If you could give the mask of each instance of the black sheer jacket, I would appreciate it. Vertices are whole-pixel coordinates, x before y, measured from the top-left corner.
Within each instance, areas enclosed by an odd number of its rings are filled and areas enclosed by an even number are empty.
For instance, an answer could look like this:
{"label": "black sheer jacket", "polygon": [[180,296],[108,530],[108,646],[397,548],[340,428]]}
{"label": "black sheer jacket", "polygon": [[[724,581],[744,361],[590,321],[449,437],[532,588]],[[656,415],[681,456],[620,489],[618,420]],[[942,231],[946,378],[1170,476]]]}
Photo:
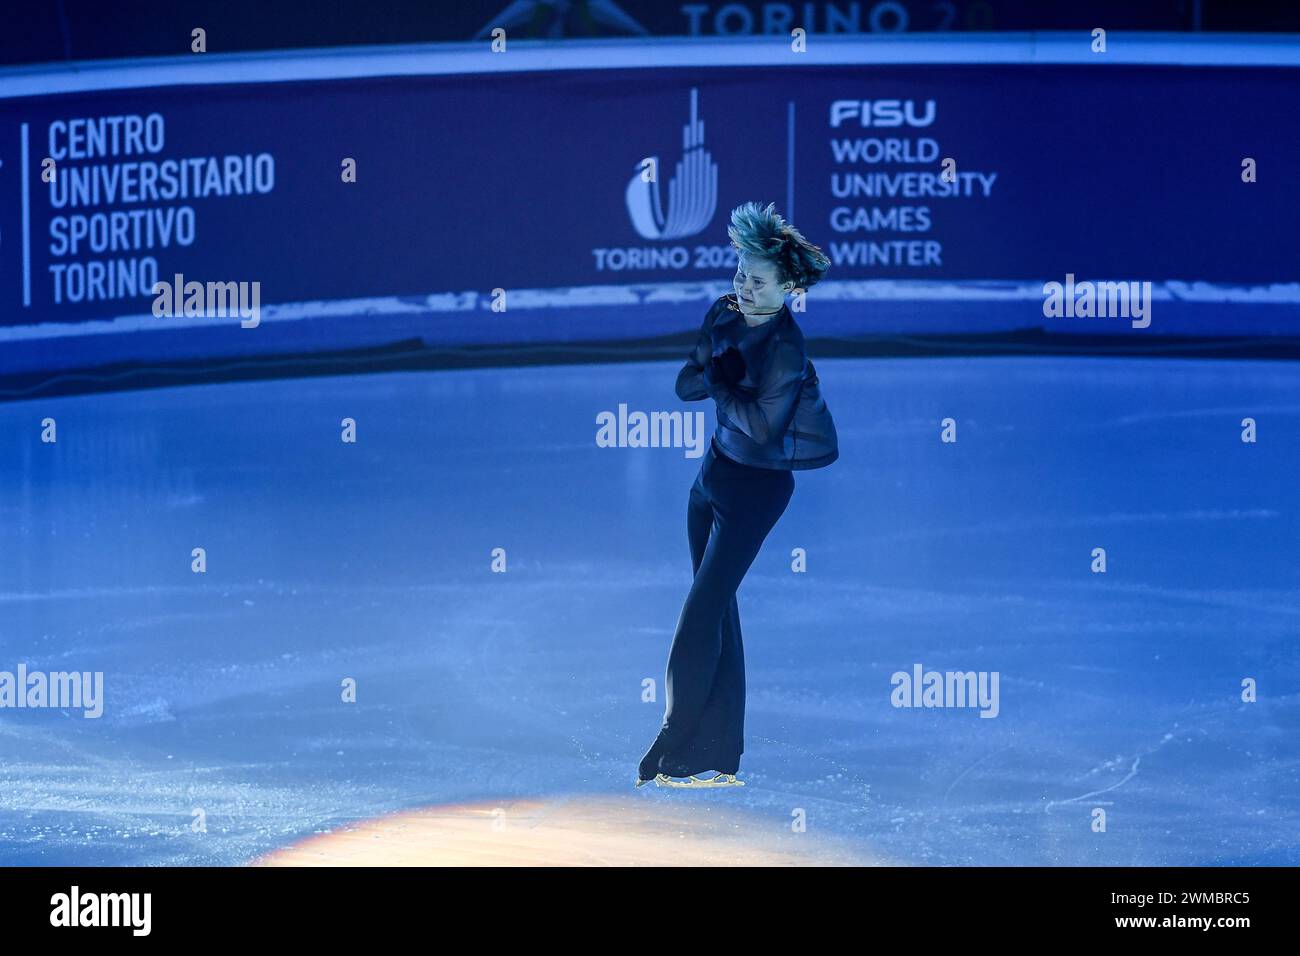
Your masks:
{"label": "black sheer jacket", "polygon": [[[817,374],[805,351],[803,335],[787,306],[763,325],[749,328],[732,295],[723,295],[712,305],[705,317],[695,345],[677,377],[676,393],[684,402],[713,398],[718,412],[715,439],[725,455],[738,462],[757,467],[797,470],[821,468],[838,459],[838,442],[834,423],[821,393]],[[733,384],[720,379],[713,372],[711,359],[731,347],[737,348],[744,360],[745,375]]]}

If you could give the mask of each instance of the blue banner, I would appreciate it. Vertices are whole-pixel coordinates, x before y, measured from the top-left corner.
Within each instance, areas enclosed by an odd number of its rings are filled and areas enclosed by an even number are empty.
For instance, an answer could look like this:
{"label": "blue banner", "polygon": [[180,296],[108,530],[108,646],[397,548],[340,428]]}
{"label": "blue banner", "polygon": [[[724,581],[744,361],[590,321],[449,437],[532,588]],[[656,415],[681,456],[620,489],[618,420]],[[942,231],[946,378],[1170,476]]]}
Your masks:
{"label": "blue banner", "polygon": [[[1069,273],[1096,278],[1265,282],[1295,279],[1300,196],[1288,176],[1300,136],[1282,106],[1300,100],[1300,72],[1285,70],[946,67],[697,71],[693,76],[632,71],[454,77],[143,90],[0,103],[3,215],[0,221],[0,267],[5,323],[97,318],[140,310],[155,279],[258,280],[263,302],[726,277],[733,263],[725,232],[730,209],[746,200],[772,201],[832,256],[831,278],[1053,279]],[[1257,182],[1241,181],[1246,159],[1257,163]],[[355,161],[356,182],[344,181],[348,160]]]}
{"label": "blue banner", "polygon": [[[186,314],[182,292],[188,283],[228,285],[233,306],[257,294],[259,306],[294,322],[254,344],[235,319],[220,319],[221,332],[239,332],[236,351],[386,341],[385,320],[435,341],[569,340],[683,330],[697,323],[701,304],[725,288],[735,265],[726,232],[731,208],[750,200],[773,203],[832,258],[831,270],[808,300],[855,304],[833,315],[837,333],[850,335],[886,315],[901,328],[978,328],[1007,283],[1017,304],[992,318],[1013,327],[1044,317],[1044,284],[1116,281],[1176,290],[1245,286],[1283,288],[1287,323],[1294,322],[1300,197],[1290,177],[1300,138],[1287,106],[1300,100],[1300,71],[1281,67],[929,65],[801,68],[759,65],[712,69],[597,69],[137,88],[0,100],[0,327],[22,328],[113,320],[120,331],[159,331]],[[472,328],[454,313],[530,304],[583,315],[582,327],[532,327],[523,315]],[[649,291],[691,307],[654,328],[622,307]],[[1194,318],[1199,331],[1232,331],[1212,292]],[[947,290],[932,297],[959,307],[899,310],[894,300],[916,298],[917,283]],[[32,348],[10,355],[27,369],[59,361]],[[902,293],[880,292],[879,280],[893,280]]]}

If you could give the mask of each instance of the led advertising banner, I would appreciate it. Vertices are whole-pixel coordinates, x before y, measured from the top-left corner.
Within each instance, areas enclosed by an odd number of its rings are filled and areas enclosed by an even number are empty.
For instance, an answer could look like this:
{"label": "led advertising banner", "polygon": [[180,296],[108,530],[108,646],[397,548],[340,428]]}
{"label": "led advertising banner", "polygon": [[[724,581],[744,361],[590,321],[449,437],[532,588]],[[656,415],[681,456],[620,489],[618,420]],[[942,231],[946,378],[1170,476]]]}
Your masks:
{"label": "led advertising banner", "polygon": [[[1283,106],[1300,100],[1300,75],[1287,70],[1221,70],[1196,78],[1173,69],[915,67],[909,68],[559,73],[136,90],[0,103],[0,280],[5,324],[86,319],[148,310],[156,280],[260,281],[263,302],[725,278],[733,262],[725,230],[731,208],[746,200],[770,201],[832,256],[831,278],[1042,279],[1061,277],[1266,282],[1295,277],[1300,195],[1285,175],[1300,139]],[[1255,183],[1242,182],[1246,158],[1263,170]]]}

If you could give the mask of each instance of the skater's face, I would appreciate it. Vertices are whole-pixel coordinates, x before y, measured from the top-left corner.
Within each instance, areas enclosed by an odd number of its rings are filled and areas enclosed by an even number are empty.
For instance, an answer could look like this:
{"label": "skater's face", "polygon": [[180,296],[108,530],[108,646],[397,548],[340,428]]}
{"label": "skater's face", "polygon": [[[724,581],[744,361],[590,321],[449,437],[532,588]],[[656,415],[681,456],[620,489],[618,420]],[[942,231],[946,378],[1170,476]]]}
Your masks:
{"label": "skater's face", "polygon": [[779,283],[775,265],[769,261],[750,256],[746,253],[740,253],[737,270],[733,282],[737,300],[742,312],[746,314],[760,314],[773,312],[783,307],[785,295],[793,288],[793,282]]}

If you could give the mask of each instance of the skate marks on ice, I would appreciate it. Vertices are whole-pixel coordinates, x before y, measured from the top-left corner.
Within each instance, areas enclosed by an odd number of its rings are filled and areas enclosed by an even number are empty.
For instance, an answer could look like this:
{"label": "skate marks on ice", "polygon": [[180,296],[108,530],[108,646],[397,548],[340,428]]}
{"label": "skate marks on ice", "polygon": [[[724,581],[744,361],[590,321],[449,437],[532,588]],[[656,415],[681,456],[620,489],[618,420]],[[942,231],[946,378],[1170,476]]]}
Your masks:
{"label": "skate marks on ice", "polygon": [[882,865],[883,861],[825,841],[810,833],[793,833],[768,818],[710,800],[648,801],[634,797],[573,796],[441,805],[387,815],[305,839],[251,861],[254,866],[845,866]]}

